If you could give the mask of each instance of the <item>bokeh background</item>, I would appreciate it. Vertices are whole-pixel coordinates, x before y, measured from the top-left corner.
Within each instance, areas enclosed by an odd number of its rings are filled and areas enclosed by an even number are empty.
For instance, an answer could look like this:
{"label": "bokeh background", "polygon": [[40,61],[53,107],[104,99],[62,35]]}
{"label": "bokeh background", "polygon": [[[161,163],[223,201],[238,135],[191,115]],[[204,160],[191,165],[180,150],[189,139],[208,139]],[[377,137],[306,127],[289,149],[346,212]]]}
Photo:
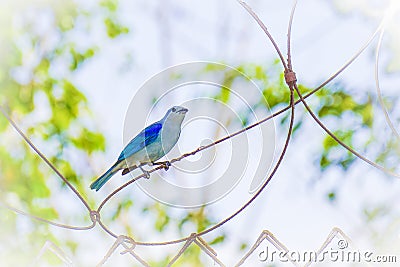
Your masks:
{"label": "bokeh background", "polygon": [[[112,164],[124,145],[124,126],[129,105],[145,81],[170,66],[193,61],[210,61],[223,63],[237,68],[250,77],[259,87],[268,104],[261,99],[252,103],[252,108],[260,112],[278,111],[289,103],[289,92],[285,85],[277,55],[265,35],[240,4],[232,0],[208,1],[145,1],[141,0],[65,1],[36,0],[22,1],[1,0],[0,13],[0,104],[19,126],[89,203],[93,209],[111,192],[131,177],[116,177],[103,190],[96,193],[89,189],[89,184]],[[333,227],[339,227],[354,241],[355,249],[368,250],[381,255],[397,255],[400,262],[400,239],[399,180],[380,171],[360,160],[341,147],[321,130],[301,105],[296,108],[295,126],[289,148],[282,165],[266,189],[252,205],[224,226],[203,237],[217,251],[219,259],[229,266],[234,265],[255,242],[262,230],[268,230],[291,250],[317,250]],[[392,171],[400,173],[399,127],[400,111],[398,103],[400,60],[399,1],[345,0],[325,1],[305,0],[298,3],[293,25],[292,52],[294,67],[302,92],[310,91],[328,78],[366,43],[386,15],[379,62],[376,70],[376,52],[379,34],[367,49],[339,76],[308,100],[320,119],[342,140],[365,156]],[[84,226],[92,224],[87,210],[60,178],[33,152],[4,117],[0,115],[0,186],[1,194],[0,221],[0,262],[2,266],[65,266],[64,262],[50,250],[56,247],[77,266],[94,266],[101,261],[115,240],[98,226],[85,232],[58,228],[11,211],[7,205],[36,216],[69,225]],[[130,236],[139,241],[152,242],[175,239],[206,229],[228,216],[251,196],[245,191],[238,191],[211,205],[196,209],[179,209],[161,204],[131,184],[102,210],[102,220],[113,232]],[[268,27],[281,49],[286,53],[286,34],[292,1],[272,1],[248,0],[249,4]],[[134,250],[152,266],[165,266],[183,245],[139,246]],[[250,138],[253,143],[275,143],[277,154],[281,151],[287,132],[290,112],[275,118],[275,140]],[[208,266],[215,264],[197,246],[190,246],[175,266]],[[117,250],[108,260],[104,266],[141,266],[134,258]],[[227,129],[236,130],[251,123],[251,113],[243,112],[240,118],[223,117],[219,119]],[[255,252],[244,266],[291,266],[288,262],[260,263]],[[389,127],[378,97],[376,71],[384,104],[394,128]],[[182,148],[182,152],[196,148],[203,141],[190,134],[191,144]],[[222,90],[210,96],[229,105],[230,98]],[[225,135],[217,126],[212,133],[210,139],[215,140]],[[143,110],[149,110],[154,103],[151,99],[142,103]],[[45,251],[47,241],[51,241],[54,246]],[[198,124],[196,130],[200,133],[205,126]],[[164,110],[153,116],[159,119]],[[160,97],[154,89],[154,100]],[[260,248],[272,245],[263,242]]]}

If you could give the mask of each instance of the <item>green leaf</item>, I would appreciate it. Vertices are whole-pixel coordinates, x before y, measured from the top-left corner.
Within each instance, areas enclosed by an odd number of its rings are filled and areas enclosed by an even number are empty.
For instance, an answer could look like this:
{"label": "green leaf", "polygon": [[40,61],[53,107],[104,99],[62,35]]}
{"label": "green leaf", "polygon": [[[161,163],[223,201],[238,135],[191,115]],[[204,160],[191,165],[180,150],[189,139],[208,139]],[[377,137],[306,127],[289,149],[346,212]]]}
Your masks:
{"label": "green leaf", "polygon": [[332,163],[328,158],[327,155],[322,155],[320,159],[320,165],[321,171],[322,171],[329,167]]}
{"label": "green leaf", "polygon": [[[75,184],[79,184],[79,180],[75,171],[69,162],[63,159],[59,158],[52,158],[52,162],[54,162],[59,171],[60,171],[67,180]],[[65,185],[64,182],[63,185]]]}
{"label": "green leaf", "polygon": [[110,38],[115,38],[122,34],[126,34],[129,33],[129,29],[126,27],[121,25],[114,21],[110,18],[106,18],[104,21],[104,25],[105,23],[107,33]]}
{"label": "green leaf", "polygon": [[170,222],[170,218],[167,212],[166,207],[160,204],[161,203],[157,203],[148,209],[154,211],[155,211],[156,215],[155,224],[154,222],[154,227],[158,232],[162,232]]}
{"label": "green leaf", "polygon": [[221,243],[225,240],[225,235],[220,235],[222,236],[219,236],[214,239],[210,242],[208,243],[211,245],[213,245]]}
{"label": "green leaf", "polygon": [[292,132],[293,134],[299,130],[301,128],[302,124],[302,120],[299,120],[294,126],[292,130]]}
{"label": "green leaf", "polygon": [[241,243],[239,248],[241,251],[245,250],[248,246],[248,244],[243,242],[244,243]]}
{"label": "green leaf", "polygon": [[165,212],[164,216],[158,216],[155,223],[155,229],[160,232],[162,232],[168,224],[170,220],[170,218]]}
{"label": "green leaf", "polygon": [[[336,137],[347,145],[351,146],[354,133],[354,131],[352,130],[347,130],[345,131],[339,130],[335,131],[333,133]],[[338,142],[335,140],[329,135],[327,135],[323,141],[323,146],[324,150],[328,151],[334,147],[339,146]]]}
{"label": "green leaf", "polygon": [[110,219],[114,220],[118,218],[121,213],[121,212],[123,209],[127,209],[133,205],[133,201],[129,199],[124,199],[120,204],[119,202],[116,210],[112,216],[112,218]]}
{"label": "green leaf", "polygon": [[224,80],[223,80],[220,92],[220,94],[216,96],[216,100],[217,99],[224,103],[228,103],[230,97],[232,85],[234,81],[237,77],[237,72],[232,70],[231,70],[224,72]]}
{"label": "green leaf", "polygon": [[105,139],[103,135],[102,134],[90,131],[88,129],[84,128],[81,133],[78,138],[72,138],[71,141],[74,145],[76,147],[84,151],[88,152],[89,155],[96,151],[105,151]]}
{"label": "green leaf", "polygon": [[107,9],[111,12],[116,12],[118,7],[118,1],[116,0],[103,0],[100,2],[100,6],[101,6]]}
{"label": "green leaf", "polygon": [[264,70],[261,66],[255,66],[255,74],[254,76],[256,79],[265,81],[267,80],[267,76]]}
{"label": "green leaf", "polygon": [[74,71],[74,70],[78,69],[80,65],[88,59],[94,56],[95,52],[95,49],[93,48],[89,48],[85,51],[81,53],[77,51],[76,51],[74,47],[71,47],[70,49],[71,59],[70,70]]}
{"label": "green leaf", "polygon": [[355,108],[355,112],[361,116],[363,125],[368,127],[371,128],[372,128],[373,120],[374,116],[373,115],[373,109],[372,100],[370,99],[369,98],[368,102],[362,105],[360,105]]}
{"label": "green leaf", "polygon": [[330,202],[334,202],[332,201],[336,200],[336,193],[333,191],[328,193],[328,198]]}
{"label": "green leaf", "polygon": [[340,165],[344,170],[348,170],[353,163],[354,163],[356,158],[353,154],[349,153],[348,154],[344,159],[340,160],[339,165],[340,163]]}

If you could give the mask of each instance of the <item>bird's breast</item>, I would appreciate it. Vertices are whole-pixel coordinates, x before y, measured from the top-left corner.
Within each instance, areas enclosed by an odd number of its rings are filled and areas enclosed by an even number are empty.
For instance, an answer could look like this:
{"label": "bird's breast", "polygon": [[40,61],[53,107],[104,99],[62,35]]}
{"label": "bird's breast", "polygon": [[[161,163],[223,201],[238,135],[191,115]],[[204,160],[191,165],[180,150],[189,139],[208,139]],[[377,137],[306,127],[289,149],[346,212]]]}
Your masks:
{"label": "bird's breast", "polygon": [[174,147],[178,140],[181,132],[180,125],[174,125],[176,124],[168,125],[168,124],[163,127],[160,137],[161,137],[161,141],[163,148],[164,153],[166,154]]}

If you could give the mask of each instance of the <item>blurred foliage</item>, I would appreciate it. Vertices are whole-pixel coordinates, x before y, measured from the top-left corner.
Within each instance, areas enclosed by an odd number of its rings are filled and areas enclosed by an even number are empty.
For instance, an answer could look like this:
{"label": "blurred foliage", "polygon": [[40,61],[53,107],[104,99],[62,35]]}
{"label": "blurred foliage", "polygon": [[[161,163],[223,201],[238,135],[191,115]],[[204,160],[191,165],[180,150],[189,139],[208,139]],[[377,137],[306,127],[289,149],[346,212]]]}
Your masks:
{"label": "blurred foliage", "polygon": [[125,34],[129,32],[128,28],[122,26],[118,24],[113,20],[110,18],[106,18],[104,21],[104,23],[106,27],[108,36],[111,38],[114,38],[122,34]]}
{"label": "blurred foliage", "polygon": [[[352,90],[339,82],[325,87],[306,100],[313,111],[333,133],[339,139],[350,147],[363,154],[367,149],[374,152],[369,158],[388,169],[395,171],[400,161],[400,154],[399,143],[395,136],[391,134],[382,135],[382,131],[375,117],[375,108],[374,103],[379,103],[373,96],[364,92],[360,93]],[[271,64],[265,65],[250,63],[239,64],[236,68],[254,82],[260,89],[264,97],[261,101],[250,108],[254,110],[269,108],[274,113],[288,106],[290,102],[290,92],[286,84],[279,61],[277,60]],[[357,158],[326,133],[324,131],[325,136],[321,142],[316,140],[308,140],[311,147],[319,146],[319,153],[314,153],[316,170],[310,173],[320,172],[322,180],[325,176],[321,174],[333,170],[341,170],[344,176],[354,166]],[[296,140],[297,134],[306,122],[307,111],[300,103],[296,108],[296,116],[293,128],[292,143]],[[367,223],[374,221],[387,215],[388,211],[386,206],[364,208],[364,217]],[[235,71],[227,71],[222,84],[228,88],[238,79],[242,79]],[[283,133],[287,130],[290,116],[290,112],[286,112],[275,118]],[[326,200],[335,204],[339,196],[337,192],[341,184],[335,184],[326,194]],[[249,109],[240,112],[240,119],[243,126],[247,126],[253,111]],[[230,92],[222,87],[215,98],[225,103],[229,101]],[[299,89],[303,96],[312,91],[314,88],[308,88],[304,85],[298,84]],[[254,241],[250,241],[250,243],[244,242],[240,245],[239,251],[245,249]],[[390,99],[390,103],[396,103],[398,99]],[[295,101],[300,100],[295,91]],[[221,70],[209,68],[209,71],[219,71]]]}
{"label": "blurred foliage", "polygon": [[[7,54],[2,56],[3,60],[0,73],[10,73],[10,75],[0,75],[0,84],[1,88],[0,101],[10,115],[24,131],[46,155],[56,167],[77,189],[83,197],[87,199],[87,185],[92,177],[83,176],[79,168],[71,160],[71,154],[79,156],[79,161],[85,165],[85,173],[89,172],[96,176],[90,165],[90,157],[96,152],[104,152],[106,148],[105,137],[90,125],[83,123],[95,119],[91,113],[88,100],[82,90],[74,81],[74,74],[79,73],[85,64],[90,64],[90,60],[96,57],[100,47],[92,42],[77,43],[73,35],[79,32],[90,36],[90,26],[81,26],[91,24],[94,15],[102,14],[105,33],[111,40],[130,31],[120,23],[117,16],[118,1],[100,1],[96,9],[84,10],[78,5],[66,2],[62,5],[50,4],[43,6],[36,6],[34,2],[15,12],[15,19],[19,21],[5,40]],[[0,115],[0,135],[3,140],[11,140],[0,144],[0,186],[2,193],[2,200],[31,214],[50,220],[57,221],[62,211],[57,210],[51,203],[53,197],[60,191],[71,191],[65,185],[15,132],[4,117]],[[78,250],[80,244],[69,238],[59,240],[47,224],[24,218],[30,224],[34,226],[25,237],[26,243],[21,247],[29,247],[30,254],[23,258],[17,256],[22,244],[17,242],[13,245],[1,246],[0,257],[10,259],[9,266],[27,266],[26,260],[34,258],[47,240],[61,247],[69,247],[72,253]],[[191,225],[198,231],[202,231],[212,224],[204,209],[184,213],[182,218],[171,218],[167,207],[158,203],[147,206],[142,210],[154,219],[154,230],[163,234],[172,224],[183,235],[182,226]],[[18,221],[21,217],[5,209],[0,209],[2,228],[0,232],[3,241],[14,238],[18,233]],[[193,245],[180,259],[176,266],[202,266],[201,250]],[[110,216],[111,220],[117,220],[125,216],[133,206],[132,199],[125,199],[119,203],[116,209]],[[45,253],[41,261],[51,265],[58,265],[62,263],[51,253]],[[51,22],[44,30],[35,17],[26,15],[30,12],[43,15],[43,19]],[[130,221],[123,222],[127,235],[133,235]],[[85,224],[90,223],[88,214],[75,214]],[[158,263],[154,262],[154,266],[163,266],[170,259],[171,254]],[[224,241],[225,235],[220,235],[210,242],[217,244]],[[54,185],[54,181],[59,182],[59,188],[49,187]],[[54,36],[56,41],[48,42]]]}
{"label": "blurred foliage", "polygon": [[107,9],[107,15],[108,15],[104,20],[104,24],[106,28],[107,33],[110,38],[115,38],[122,34],[126,34],[129,33],[129,29],[119,23],[117,17],[116,12],[118,8],[118,1],[116,0],[105,0],[100,2],[100,4],[106,11]]}
{"label": "blurred foliage", "polygon": [[[337,83],[326,87],[318,91],[307,100],[313,111],[324,123],[328,122],[328,127],[342,142],[358,151],[363,151],[366,147],[375,145],[377,151],[373,160],[391,169],[395,167],[388,159],[395,157],[400,158],[399,149],[392,149],[398,146],[398,142],[392,138],[388,138],[386,146],[380,146],[381,141],[375,142],[378,138],[374,132],[374,103],[378,103],[367,92],[361,95],[348,89],[345,85]],[[252,108],[269,108],[275,112],[289,105],[290,99],[290,93],[286,85],[279,61],[275,60],[272,64],[265,66],[252,63],[244,63],[235,67],[250,79],[255,82],[262,92],[264,98]],[[342,148],[336,141],[327,134],[320,145],[320,152],[315,161],[321,173],[337,167],[345,171],[352,167],[356,158],[353,154]],[[296,134],[303,126],[307,112],[304,107],[296,109],[296,119],[293,129],[293,137],[296,138]],[[222,85],[229,87],[238,77],[235,71],[227,71]],[[287,129],[290,113],[286,112],[278,117],[283,130]],[[220,93],[214,97],[223,101],[229,101],[229,90],[221,88]],[[246,126],[251,116],[250,109],[241,113],[241,123]],[[310,92],[313,88],[308,88],[302,84],[298,84],[299,89],[303,96]],[[333,201],[337,196],[333,190],[327,194],[328,201]],[[295,101],[300,100],[295,92]],[[209,71],[218,71],[210,67]],[[360,135],[365,136],[360,142]]]}
{"label": "blurred foliage", "polygon": [[[9,7],[8,21],[8,27],[1,27],[1,46],[2,50],[0,72],[0,102],[10,115],[30,138],[34,139],[39,148],[46,150],[46,155],[64,176],[85,196],[87,189],[78,168],[70,162],[67,152],[80,154],[81,162],[90,162],[90,156],[95,152],[105,151],[105,137],[90,125],[83,123],[84,119],[93,120],[88,100],[74,81],[72,72],[79,72],[83,65],[96,55],[98,48],[93,42],[77,43],[72,32],[85,32],[89,35],[88,28],[80,26],[77,22],[91,24],[92,15],[97,13],[96,9],[88,11],[70,2],[48,2],[45,6],[33,1],[21,7],[16,4]],[[7,202],[31,214],[50,220],[59,220],[59,212],[51,203],[52,196],[61,190],[69,190],[65,185],[43,162],[15,132],[2,115],[0,121],[0,137],[2,141],[0,147],[0,186],[2,193],[2,201]],[[1,247],[0,257],[14,260],[3,264],[10,266],[26,266],[27,262],[22,261],[34,257],[48,239],[57,244],[64,242],[73,252],[78,246],[73,240],[57,240],[47,224],[30,221],[35,227],[29,233],[31,257],[19,257],[13,254],[18,253],[19,243],[13,242]],[[13,233],[18,233],[17,215],[1,208],[2,239],[13,238]],[[121,25],[113,21],[113,27],[120,30],[111,32],[113,38],[126,31]],[[108,9],[103,20],[108,21],[115,15],[115,10]],[[45,254],[45,261],[55,265],[54,256]],[[60,188],[50,187],[49,179],[59,182]],[[105,33],[111,36],[109,23],[105,23]],[[82,218],[88,223],[88,214],[77,214]],[[86,172],[91,168],[88,163]],[[100,10],[105,8],[100,6]]]}
{"label": "blurred foliage", "polygon": [[[17,122],[39,147],[45,149],[49,159],[86,198],[90,177],[84,176],[69,159],[71,154],[79,156],[79,160],[92,175],[96,175],[90,164],[90,157],[97,152],[104,152],[106,148],[105,137],[94,127],[83,122],[93,120],[90,108],[90,102],[74,80],[73,76],[98,55],[99,47],[89,41],[84,44],[78,43],[73,36],[74,32],[83,32],[90,37],[90,28],[81,25],[93,23],[93,16],[101,14],[105,35],[114,40],[121,35],[129,33],[130,29],[121,23],[117,14],[119,7],[117,0],[103,0],[95,9],[85,10],[70,1],[51,3],[45,6],[26,5],[17,12],[11,13],[8,19],[10,27],[3,27],[0,47],[2,51],[0,77],[0,102]],[[4,117],[0,115],[0,186],[2,200],[30,213],[51,220],[57,220],[60,215],[50,201],[55,193],[69,190],[16,134]],[[328,121],[335,135],[348,145],[359,150],[373,143],[374,113],[373,98],[367,94],[359,97],[342,85],[338,84],[321,89],[311,98],[310,105],[320,118]],[[154,218],[152,228],[160,234],[173,230],[182,236],[186,235],[188,229],[198,233],[217,223],[204,208],[185,211],[176,216],[171,215],[171,208],[158,203],[149,205],[145,202],[142,214]],[[253,108],[266,108],[266,103],[274,112],[288,105],[290,97],[278,62],[266,66],[255,64],[242,64],[236,67],[259,86],[265,99],[261,99]],[[20,255],[21,243],[9,242],[20,235],[18,225],[20,217],[6,209],[0,209],[1,223],[0,234],[3,239],[0,256],[14,261],[5,263],[9,266],[23,266],[27,264]],[[335,167],[346,171],[354,165],[355,157],[341,147],[327,135],[320,144],[320,152],[315,159],[317,170],[323,173]],[[46,224],[28,220],[32,228],[27,235],[32,259],[47,239],[58,245],[61,241],[74,252],[81,246],[72,240],[58,240]],[[193,244],[177,262],[175,266],[204,266],[201,249]],[[229,88],[237,79],[235,72],[226,72],[223,81],[223,88],[214,98],[228,104],[231,99]],[[383,164],[399,151],[386,149],[396,144],[390,139],[385,146],[378,147],[375,160]],[[130,198],[120,202],[110,218],[114,220],[126,215],[131,208],[138,208]],[[306,111],[297,107],[296,123],[293,130],[294,138],[305,123]],[[218,232],[214,239],[208,241],[211,246],[225,242],[226,233]],[[365,211],[366,220],[372,220],[384,212],[372,209]],[[241,125],[248,125],[250,114],[245,111],[241,113]],[[287,127],[289,116],[287,112],[280,117],[280,127]],[[35,16],[27,16],[31,11],[41,17],[47,24],[44,30]],[[152,262],[152,266],[165,266],[172,254],[159,262]],[[332,202],[339,197],[333,189],[326,197]],[[370,137],[360,142],[356,130]],[[130,236],[132,223],[125,220],[126,231]],[[58,261],[50,255],[45,257],[49,264],[54,264]],[[300,91],[305,94],[312,89],[299,84]],[[54,181],[58,181],[59,188],[50,188]],[[240,250],[246,249],[249,244],[241,243]],[[87,214],[78,214],[83,217],[89,222]],[[206,71],[215,71],[211,68]]]}

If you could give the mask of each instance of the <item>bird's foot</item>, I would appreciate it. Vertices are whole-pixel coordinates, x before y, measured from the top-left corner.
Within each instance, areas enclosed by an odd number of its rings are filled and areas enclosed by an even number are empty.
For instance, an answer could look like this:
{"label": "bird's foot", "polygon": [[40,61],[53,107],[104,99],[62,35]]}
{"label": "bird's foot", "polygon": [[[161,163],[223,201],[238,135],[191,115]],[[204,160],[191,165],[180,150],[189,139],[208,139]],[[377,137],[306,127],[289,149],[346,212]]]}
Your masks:
{"label": "bird's foot", "polygon": [[149,171],[144,170],[140,164],[139,167],[143,173],[144,174],[144,178],[149,179],[150,178],[150,174]]}
{"label": "bird's foot", "polygon": [[167,171],[171,165],[170,161],[165,161],[163,165],[164,170]]}
{"label": "bird's foot", "polygon": [[143,171],[144,177],[144,178],[149,179],[150,177],[150,173],[147,171]]}
{"label": "bird's foot", "polygon": [[152,162],[152,165],[160,165],[165,169],[163,170],[168,170],[171,165],[170,161],[163,161],[161,162]]}

